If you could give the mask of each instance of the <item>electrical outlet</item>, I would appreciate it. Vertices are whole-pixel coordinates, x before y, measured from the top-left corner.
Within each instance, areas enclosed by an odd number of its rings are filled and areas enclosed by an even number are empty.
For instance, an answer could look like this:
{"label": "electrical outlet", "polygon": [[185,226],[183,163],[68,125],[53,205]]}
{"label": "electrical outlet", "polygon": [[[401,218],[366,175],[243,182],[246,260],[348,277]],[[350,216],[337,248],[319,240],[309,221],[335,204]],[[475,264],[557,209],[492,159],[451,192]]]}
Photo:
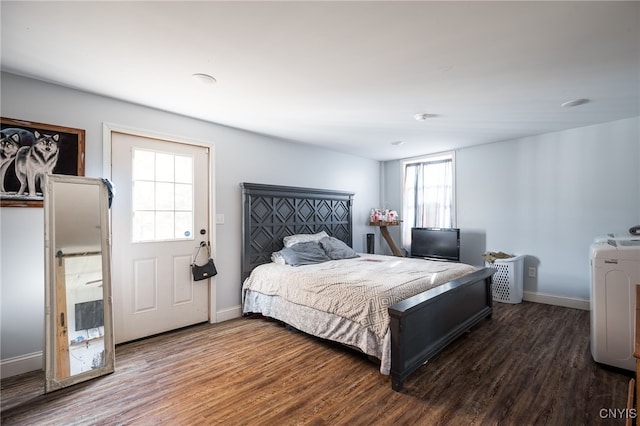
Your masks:
{"label": "electrical outlet", "polygon": [[528,276],[532,278],[535,278],[537,274],[537,271],[535,267],[529,267],[528,270]]}

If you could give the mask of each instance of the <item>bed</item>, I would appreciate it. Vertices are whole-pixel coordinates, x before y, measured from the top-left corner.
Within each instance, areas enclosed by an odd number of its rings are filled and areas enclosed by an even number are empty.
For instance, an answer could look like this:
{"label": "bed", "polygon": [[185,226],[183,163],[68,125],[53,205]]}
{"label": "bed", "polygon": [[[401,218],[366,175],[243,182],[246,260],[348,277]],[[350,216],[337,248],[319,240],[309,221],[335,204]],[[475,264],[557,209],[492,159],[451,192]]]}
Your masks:
{"label": "bed", "polygon": [[[282,253],[285,237],[317,235],[323,242],[352,247],[352,203],[354,194],[349,192],[247,183],[242,183],[243,214],[242,253],[243,315],[260,314],[283,322],[303,332],[351,346],[380,361],[380,372],[391,376],[392,389],[401,391],[407,377],[451,342],[492,313],[491,277],[495,271],[491,268],[477,268],[461,264],[358,253],[350,257],[341,257],[303,266],[292,266],[272,261],[273,252]],[[381,294],[371,295],[371,275],[377,277]],[[321,289],[319,300],[309,299],[308,293]],[[361,300],[359,304],[347,305],[336,301]],[[363,309],[363,305],[376,305],[375,313]],[[338,281],[339,290],[329,283],[329,276]],[[287,287],[287,280],[296,284]]]}

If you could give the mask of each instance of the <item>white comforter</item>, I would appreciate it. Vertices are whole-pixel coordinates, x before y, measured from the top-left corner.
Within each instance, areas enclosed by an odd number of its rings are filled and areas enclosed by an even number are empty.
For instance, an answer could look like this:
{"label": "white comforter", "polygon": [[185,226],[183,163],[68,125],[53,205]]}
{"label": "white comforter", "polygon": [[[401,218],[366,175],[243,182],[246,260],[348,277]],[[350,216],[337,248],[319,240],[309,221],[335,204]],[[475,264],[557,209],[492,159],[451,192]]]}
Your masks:
{"label": "white comforter", "polygon": [[[387,374],[390,361],[388,352],[389,322],[388,308],[395,303],[474,271],[475,267],[465,264],[377,255],[361,254],[360,257],[295,267],[270,263],[255,268],[243,286],[244,301],[243,312],[259,312],[290,323],[296,328],[301,324],[309,324],[303,331],[358,347],[364,352],[382,359],[381,372]],[[334,338],[324,325],[311,323],[308,318],[293,319],[293,312],[282,312],[286,304],[301,315],[318,312],[329,314],[327,318],[344,325],[339,319],[345,319],[350,328],[358,327],[362,329],[358,338],[344,340],[344,330],[340,330],[340,338]],[[257,299],[260,295],[267,296],[271,301],[265,309],[265,302]],[[318,328],[322,333],[315,333]],[[315,316],[314,322],[320,317]],[[366,342],[362,343],[363,335]]]}

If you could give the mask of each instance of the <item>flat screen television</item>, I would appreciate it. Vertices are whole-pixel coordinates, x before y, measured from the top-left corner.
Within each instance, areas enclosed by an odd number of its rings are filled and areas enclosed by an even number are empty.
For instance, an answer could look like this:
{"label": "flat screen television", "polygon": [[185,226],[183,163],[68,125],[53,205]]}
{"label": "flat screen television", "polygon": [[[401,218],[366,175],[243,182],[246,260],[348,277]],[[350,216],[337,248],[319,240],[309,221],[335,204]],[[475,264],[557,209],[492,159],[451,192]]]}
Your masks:
{"label": "flat screen television", "polygon": [[460,230],[457,228],[420,228],[414,227],[411,231],[411,257],[431,258],[439,260],[456,261],[460,261]]}
{"label": "flat screen television", "polygon": [[100,327],[104,325],[104,317],[103,300],[96,300],[92,301],[75,304],[75,330],[77,331]]}

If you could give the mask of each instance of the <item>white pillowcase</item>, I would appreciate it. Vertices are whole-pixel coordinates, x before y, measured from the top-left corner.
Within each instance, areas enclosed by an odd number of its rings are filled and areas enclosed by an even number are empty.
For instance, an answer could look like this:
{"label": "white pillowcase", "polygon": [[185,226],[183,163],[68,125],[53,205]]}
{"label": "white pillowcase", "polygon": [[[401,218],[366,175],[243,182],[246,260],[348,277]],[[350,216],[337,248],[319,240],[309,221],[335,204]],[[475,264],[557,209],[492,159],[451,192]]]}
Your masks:
{"label": "white pillowcase", "polygon": [[287,263],[286,262],[280,251],[276,252],[273,252],[271,256],[271,258],[272,262],[273,262],[280,265],[284,265]]}
{"label": "white pillowcase", "polygon": [[283,238],[284,247],[287,248],[292,246],[298,243],[314,241],[317,242],[323,238],[329,235],[324,231],[320,232],[315,234],[298,234],[287,236]]}

